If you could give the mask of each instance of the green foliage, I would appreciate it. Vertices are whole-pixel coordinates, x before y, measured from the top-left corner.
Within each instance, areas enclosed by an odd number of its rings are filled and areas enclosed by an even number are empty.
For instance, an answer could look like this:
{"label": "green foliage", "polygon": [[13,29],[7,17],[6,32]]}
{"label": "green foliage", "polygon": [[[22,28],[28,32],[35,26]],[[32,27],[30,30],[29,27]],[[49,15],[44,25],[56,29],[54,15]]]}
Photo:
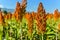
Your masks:
{"label": "green foliage", "polygon": [[3,36],[2,38],[3,34],[3,26],[4,25],[0,24],[0,40],[2,40]]}
{"label": "green foliage", "polygon": [[46,28],[46,32],[48,40],[50,39],[51,40],[55,40],[57,38],[55,37],[59,35],[55,35],[58,34],[58,24],[60,23],[59,19],[60,20],[59,18],[57,21],[54,21],[53,17],[52,19],[47,19],[46,23],[47,21]]}

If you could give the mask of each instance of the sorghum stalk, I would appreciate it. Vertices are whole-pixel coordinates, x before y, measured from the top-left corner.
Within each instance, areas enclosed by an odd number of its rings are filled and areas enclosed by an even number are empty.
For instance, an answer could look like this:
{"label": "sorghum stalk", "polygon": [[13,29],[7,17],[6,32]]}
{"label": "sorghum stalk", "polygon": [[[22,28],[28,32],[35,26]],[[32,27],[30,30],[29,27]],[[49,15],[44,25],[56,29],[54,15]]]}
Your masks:
{"label": "sorghum stalk", "polygon": [[20,39],[22,40],[22,22],[20,22]]}
{"label": "sorghum stalk", "polygon": [[[58,31],[60,31],[60,22],[59,22],[59,24],[58,24]],[[60,21],[60,20],[59,20]],[[60,34],[60,33],[59,34]]]}
{"label": "sorghum stalk", "polygon": [[44,37],[42,32],[42,40],[43,40],[43,36]]}
{"label": "sorghum stalk", "polygon": [[56,34],[56,40],[58,40],[57,37],[57,31]]}
{"label": "sorghum stalk", "polygon": [[9,37],[8,28],[10,26],[6,27],[6,30],[5,39],[8,40]]}
{"label": "sorghum stalk", "polygon": [[0,40],[2,40],[3,36],[3,27],[4,26],[0,25]]}

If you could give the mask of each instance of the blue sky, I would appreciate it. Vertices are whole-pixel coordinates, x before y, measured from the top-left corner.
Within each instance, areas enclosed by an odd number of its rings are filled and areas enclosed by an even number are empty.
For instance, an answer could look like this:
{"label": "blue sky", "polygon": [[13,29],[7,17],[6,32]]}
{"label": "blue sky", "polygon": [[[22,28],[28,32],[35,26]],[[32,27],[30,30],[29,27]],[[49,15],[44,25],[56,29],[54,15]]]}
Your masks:
{"label": "blue sky", "polygon": [[[60,0],[27,0],[27,6],[26,10],[29,12],[35,11],[36,13],[39,3],[42,2],[45,10],[47,11],[45,12],[50,12],[50,13],[54,12],[55,9],[58,9],[60,12]],[[0,0],[0,7],[12,9],[15,9],[16,5],[16,3],[17,1],[21,2],[22,0]]]}

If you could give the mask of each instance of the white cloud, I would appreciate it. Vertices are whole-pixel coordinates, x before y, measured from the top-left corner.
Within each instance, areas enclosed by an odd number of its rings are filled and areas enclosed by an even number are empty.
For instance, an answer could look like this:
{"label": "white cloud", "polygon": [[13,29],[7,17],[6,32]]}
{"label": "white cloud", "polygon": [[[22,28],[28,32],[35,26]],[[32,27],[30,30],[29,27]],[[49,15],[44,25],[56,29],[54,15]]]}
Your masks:
{"label": "white cloud", "polygon": [[3,5],[0,4],[0,8],[3,8]]}

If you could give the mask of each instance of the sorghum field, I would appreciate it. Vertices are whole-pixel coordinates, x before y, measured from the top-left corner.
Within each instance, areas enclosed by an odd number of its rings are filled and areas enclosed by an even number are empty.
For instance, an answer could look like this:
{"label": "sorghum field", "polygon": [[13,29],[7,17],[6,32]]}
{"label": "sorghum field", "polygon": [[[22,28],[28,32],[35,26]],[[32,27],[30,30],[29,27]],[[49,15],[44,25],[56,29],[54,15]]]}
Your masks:
{"label": "sorghum field", "polygon": [[57,8],[54,12],[55,13],[46,13],[45,9],[44,8],[42,3],[40,2],[39,6],[38,7],[37,12],[26,12],[26,8],[27,2],[26,0],[22,0],[24,1],[21,3],[17,2],[16,5],[15,11],[13,13],[9,12],[4,11],[6,12],[4,12],[0,11],[0,40],[60,40],[60,13]]}

